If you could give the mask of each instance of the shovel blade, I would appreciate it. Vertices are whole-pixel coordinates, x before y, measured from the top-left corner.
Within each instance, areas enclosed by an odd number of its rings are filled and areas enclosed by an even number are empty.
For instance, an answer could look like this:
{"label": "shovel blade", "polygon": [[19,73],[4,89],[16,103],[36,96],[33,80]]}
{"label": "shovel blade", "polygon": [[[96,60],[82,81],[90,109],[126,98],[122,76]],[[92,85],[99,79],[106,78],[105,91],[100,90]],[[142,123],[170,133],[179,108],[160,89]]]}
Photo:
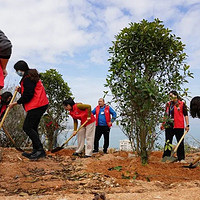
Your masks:
{"label": "shovel blade", "polygon": [[190,165],[186,166],[181,166],[184,168],[188,168],[192,169],[197,167],[191,163]]}
{"label": "shovel blade", "polygon": [[24,150],[23,150],[19,147],[15,147],[16,150],[22,152],[24,152]]}
{"label": "shovel blade", "polygon": [[63,149],[63,147],[56,147],[55,149],[51,150],[51,153],[54,153],[59,151]]}
{"label": "shovel blade", "polygon": [[172,163],[177,161],[178,159],[176,157],[170,156],[164,156],[166,157],[162,158],[161,162]]}

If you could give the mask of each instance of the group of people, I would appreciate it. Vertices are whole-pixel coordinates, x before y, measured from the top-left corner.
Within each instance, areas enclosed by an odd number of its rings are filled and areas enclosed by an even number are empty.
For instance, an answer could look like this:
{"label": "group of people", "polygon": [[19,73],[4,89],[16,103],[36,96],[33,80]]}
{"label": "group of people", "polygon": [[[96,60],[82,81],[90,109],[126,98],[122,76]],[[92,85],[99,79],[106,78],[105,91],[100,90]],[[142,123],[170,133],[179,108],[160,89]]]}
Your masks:
{"label": "group of people", "polygon": [[[47,108],[49,103],[44,87],[39,77],[39,75],[36,69],[30,69],[28,65],[25,61],[21,60],[14,65],[15,72],[21,77],[20,83],[20,87],[15,88],[22,96],[15,102],[10,103],[11,97],[12,99],[12,94],[8,92],[2,93],[0,102],[1,108],[1,118],[5,110],[8,105],[10,109],[17,105],[22,104],[24,108],[27,113],[26,117],[24,121],[23,128],[24,132],[28,135],[32,142],[33,147],[33,151],[31,153],[23,152],[22,155],[32,160],[38,159],[46,156],[44,149],[39,137],[38,128],[40,120]],[[6,67],[12,51],[12,45],[10,41],[4,33],[0,29],[0,89],[4,88],[4,80],[7,75]]]}
{"label": "group of people", "polygon": [[[91,110],[91,106],[87,104],[77,103],[75,103],[73,99],[71,97],[64,101],[63,102],[63,103],[65,110],[69,111],[69,113],[73,119],[74,121],[74,133],[73,133],[75,136],[77,130],[78,122],[77,120],[80,120],[83,125],[86,121],[86,123],[84,127],[79,130],[77,137],[78,146],[74,154],[72,155],[76,156],[80,156],[81,153],[84,148],[85,141],[86,139],[85,154],[85,158],[91,157],[93,153],[98,153],[99,151],[99,141],[102,135],[104,136],[104,140],[103,151],[106,154],[109,146],[109,138],[110,128],[112,124],[116,118],[116,113],[110,106],[106,105],[103,98],[100,98],[98,102],[98,106]],[[96,115],[96,118],[93,116]]]}
{"label": "group of people", "polygon": [[[21,77],[20,86],[15,89],[22,95],[17,101],[9,103],[13,95],[9,92],[6,92],[1,95],[0,103],[1,109],[1,117],[8,105],[10,109],[17,105],[22,104],[26,112],[26,117],[24,121],[23,128],[24,132],[28,135],[32,142],[33,149],[31,153],[25,152],[22,153],[23,156],[28,158],[31,160],[42,158],[46,156],[44,149],[39,136],[38,129],[39,123],[41,118],[47,109],[49,102],[43,85],[39,77],[39,75],[36,69],[30,69],[28,65],[25,61],[21,60],[14,65],[15,72]],[[103,133],[105,139],[104,148],[104,153],[106,153],[109,145],[109,134],[112,123],[116,119],[116,114],[112,108],[104,104],[104,99],[101,98],[99,101],[99,105],[91,112],[91,106],[87,104],[75,103],[71,97],[63,102],[64,108],[69,111],[74,120],[74,131],[77,131],[78,121],[76,120],[81,120],[82,124],[87,121],[84,127],[79,131],[78,136],[78,147],[74,155],[79,155],[84,148],[85,140],[86,139],[85,157],[90,157],[93,152],[99,152],[99,141]],[[11,55],[12,45],[10,41],[4,33],[0,29],[0,89],[4,88],[4,80],[7,75],[6,66]],[[112,120],[110,116],[110,115],[112,115]],[[95,119],[94,114],[97,118]]]}
{"label": "group of people", "polygon": [[[7,105],[10,108],[22,104],[27,114],[23,126],[24,131],[32,141],[33,149],[32,153],[23,152],[22,155],[32,160],[38,159],[46,156],[44,149],[39,137],[38,128],[41,117],[44,114],[48,107],[49,102],[43,85],[39,77],[39,75],[36,69],[30,69],[28,65],[25,61],[21,60],[14,65],[15,72],[21,77],[20,86],[15,89],[22,95],[16,102],[9,103],[13,95],[9,92],[4,92],[0,97],[0,116],[2,117]],[[86,139],[85,158],[91,157],[93,153],[99,153],[99,141],[102,135],[104,136],[103,152],[107,153],[109,145],[109,135],[112,124],[116,118],[116,113],[110,106],[106,105],[103,98],[100,98],[98,102],[98,106],[91,110],[91,106],[87,104],[77,103],[76,104],[71,97],[63,101],[64,109],[68,111],[74,121],[74,134],[75,136],[78,124],[78,120],[80,120],[81,124],[85,123],[84,127],[78,132],[77,137],[78,146],[73,156],[80,156],[80,154],[84,148]],[[169,93],[170,101],[166,104],[165,113],[165,119],[171,119],[162,123],[161,128],[163,131],[165,128],[165,142],[172,144],[174,134],[178,142],[183,135],[184,131],[189,131],[189,123],[188,110],[184,102],[179,97],[177,91],[172,91]],[[4,88],[4,80],[7,75],[6,67],[12,51],[12,45],[10,41],[0,29],[0,89]],[[190,104],[190,112],[192,117],[200,118],[200,97],[194,97]],[[183,139],[177,151],[178,162],[185,162],[184,141]],[[171,151],[166,147],[162,157],[170,156]]]}

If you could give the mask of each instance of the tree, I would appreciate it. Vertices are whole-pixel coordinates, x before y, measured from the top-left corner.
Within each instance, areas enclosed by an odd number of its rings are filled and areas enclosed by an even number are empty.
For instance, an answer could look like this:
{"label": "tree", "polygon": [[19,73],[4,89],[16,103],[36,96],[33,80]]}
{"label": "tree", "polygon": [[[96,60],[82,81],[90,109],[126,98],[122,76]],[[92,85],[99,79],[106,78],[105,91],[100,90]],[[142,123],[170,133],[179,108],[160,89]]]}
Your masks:
{"label": "tree", "polygon": [[60,133],[64,128],[61,123],[68,117],[66,113],[65,111],[64,113],[63,101],[67,98],[72,95],[72,94],[68,85],[63,79],[61,74],[59,74],[55,69],[52,69],[48,70],[44,73],[40,73],[42,82],[43,82],[49,101],[49,105],[47,110],[47,114],[42,118],[41,123],[41,127],[42,131],[46,134],[48,141],[48,148],[50,151],[53,147],[53,144],[57,137],[58,131],[55,135],[55,129],[59,129]]}
{"label": "tree", "polygon": [[177,90],[187,96],[188,88],[182,88],[183,84],[187,83],[187,77],[192,77],[192,74],[189,70],[189,66],[185,62],[187,56],[184,50],[185,46],[180,40],[180,38],[171,33],[172,31],[165,27],[159,19],[156,19],[152,22],[148,22],[147,20],[143,20],[139,23],[130,23],[130,27],[122,29],[119,34],[115,36],[116,41],[113,41],[113,46],[109,48],[110,58],[109,57],[110,64],[109,73],[106,80],[107,81],[106,86],[109,87],[113,95],[113,99],[118,106],[117,110],[118,110],[121,120],[122,131],[127,135],[131,143],[134,143],[135,149],[141,157],[141,162],[145,165],[148,161],[148,153],[153,149],[153,145],[156,137],[156,128],[163,113],[163,105],[167,100],[168,93],[172,90]]}

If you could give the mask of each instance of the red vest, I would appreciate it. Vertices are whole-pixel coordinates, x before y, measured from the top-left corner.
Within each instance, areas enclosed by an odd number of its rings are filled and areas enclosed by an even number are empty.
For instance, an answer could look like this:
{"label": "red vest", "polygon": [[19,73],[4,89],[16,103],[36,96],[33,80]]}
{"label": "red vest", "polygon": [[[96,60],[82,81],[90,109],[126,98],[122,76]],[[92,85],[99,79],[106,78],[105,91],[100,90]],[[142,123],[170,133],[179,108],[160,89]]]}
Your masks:
{"label": "red vest", "polygon": [[[108,127],[109,127],[113,126],[108,123],[111,122],[110,111],[109,110],[109,106],[105,105],[105,107],[104,111],[106,120]],[[97,106],[96,109],[96,126],[98,126],[98,119],[100,110],[100,106]]]}
{"label": "red vest", "polygon": [[3,70],[0,62],[0,88],[1,90],[4,86],[4,79]]}
{"label": "red vest", "polygon": [[[26,112],[30,110],[44,106],[48,104],[49,102],[47,97],[46,94],[44,87],[41,81],[42,80],[39,80],[36,85],[33,98],[28,102],[24,104],[24,107]],[[22,95],[24,91],[23,80],[21,82],[21,93]]]}
{"label": "red vest", "polygon": [[[81,124],[83,124],[87,119],[88,115],[88,111],[87,109],[83,110],[79,109],[77,106],[77,104],[75,104],[74,103],[73,108],[70,112],[70,116],[71,115],[73,119],[77,119],[81,120]],[[86,126],[94,122],[95,122],[95,118],[93,114],[91,112],[91,120],[88,121],[85,126]]]}
{"label": "red vest", "polygon": [[[183,106],[184,102],[179,100],[178,101],[178,108],[175,104],[174,109],[174,128],[184,128],[184,119],[183,110]],[[166,112],[169,113],[170,102],[168,102],[168,106],[169,105],[168,107],[167,105]]]}

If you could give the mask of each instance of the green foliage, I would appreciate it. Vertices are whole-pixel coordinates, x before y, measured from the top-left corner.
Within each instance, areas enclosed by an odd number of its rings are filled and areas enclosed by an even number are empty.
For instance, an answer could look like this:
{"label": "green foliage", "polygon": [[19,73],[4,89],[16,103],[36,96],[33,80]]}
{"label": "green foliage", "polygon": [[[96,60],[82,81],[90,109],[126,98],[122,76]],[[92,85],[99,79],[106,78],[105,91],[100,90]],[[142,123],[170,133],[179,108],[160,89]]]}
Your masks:
{"label": "green foliage", "polygon": [[164,150],[166,151],[167,150],[171,151],[173,147],[173,146],[170,142],[169,144],[169,140],[167,140],[165,144]]}
{"label": "green foliage", "polygon": [[122,166],[115,166],[117,167],[108,168],[110,169],[107,169],[111,171],[112,170],[121,171],[122,170]]}
{"label": "green foliage", "polygon": [[53,141],[57,135],[54,135],[54,126],[52,126],[49,128],[46,127],[46,124],[51,121],[52,121],[54,125],[58,125],[60,131],[61,131],[65,128],[61,126],[64,120],[65,121],[68,116],[64,109],[63,105],[63,101],[67,98],[72,95],[72,94],[68,85],[63,79],[61,74],[60,74],[54,69],[50,69],[45,72],[46,73],[41,73],[41,79],[45,88],[49,101],[49,105],[47,111],[49,121],[43,117],[42,121],[41,122],[41,127],[43,131],[46,135],[49,141],[49,145],[48,150],[52,149]]}
{"label": "green foliage", "polygon": [[135,143],[135,149],[142,159],[141,160],[144,165],[148,160],[148,151],[152,150],[156,136],[156,128],[163,113],[163,108],[165,103],[168,99],[168,93],[172,90],[176,90],[186,95],[188,94],[188,88],[182,88],[182,85],[188,82],[186,78],[189,77],[193,77],[191,72],[189,70],[189,66],[185,62],[187,56],[184,50],[185,46],[180,40],[180,38],[171,33],[172,31],[165,27],[159,19],[156,19],[152,22],[148,22],[147,20],[143,20],[139,23],[130,23],[130,27],[124,28],[119,34],[115,36],[116,41],[113,41],[113,46],[109,48],[110,57],[109,60],[110,64],[109,73],[106,80],[107,81],[106,86],[109,87],[114,97],[113,100],[118,106],[117,110],[120,115],[122,129],[129,139]]}

